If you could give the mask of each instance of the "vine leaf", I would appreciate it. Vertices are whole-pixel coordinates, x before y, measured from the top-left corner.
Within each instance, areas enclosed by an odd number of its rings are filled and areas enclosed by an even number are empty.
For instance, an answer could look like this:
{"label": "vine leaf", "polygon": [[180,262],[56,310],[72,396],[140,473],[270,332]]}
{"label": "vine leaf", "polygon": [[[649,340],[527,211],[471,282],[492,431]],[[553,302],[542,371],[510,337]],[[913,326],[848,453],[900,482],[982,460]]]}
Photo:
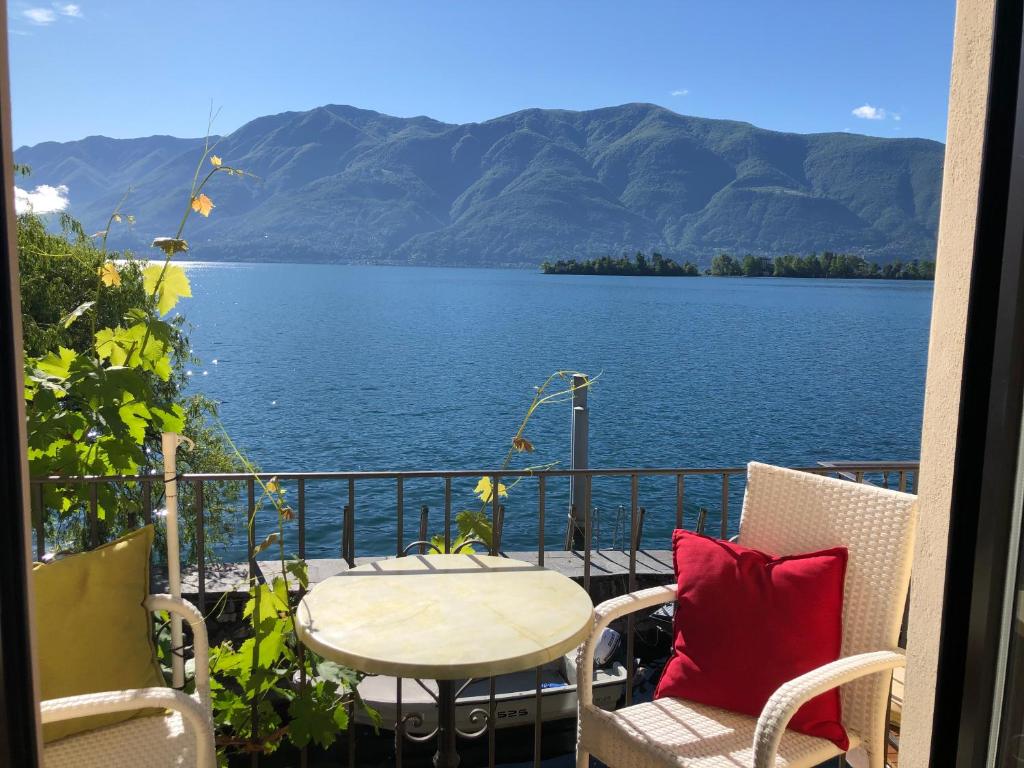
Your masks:
{"label": "vine leaf", "polygon": [[512,445],[514,450],[518,452],[534,452],[534,447],[528,439],[522,436],[513,437]]}
{"label": "vine leaf", "polygon": [[[294,744],[300,748],[306,746],[312,741],[325,748],[330,746],[335,740],[337,731],[345,729],[348,724],[344,707],[335,705],[321,696],[298,696],[289,704],[290,726],[290,737]],[[339,716],[338,711],[344,714]],[[318,686],[325,685],[321,682]]]}
{"label": "vine leaf", "polygon": [[101,282],[108,287],[121,286],[121,276],[115,264],[108,261],[101,266],[98,272]]}
{"label": "vine leaf", "polygon": [[163,250],[169,257],[179,252],[187,252],[189,249],[188,243],[184,239],[167,237],[159,237],[152,240],[151,247]]}
{"label": "vine leaf", "polygon": [[150,408],[154,420],[160,432],[172,432],[179,433],[184,430],[186,416],[183,408],[179,404],[173,403],[169,411],[155,406]]}
{"label": "vine leaf", "polygon": [[178,302],[181,297],[192,297],[190,283],[184,271],[180,266],[169,264],[165,265],[151,265],[143,271],[145,291],[150,295],[157,295],[157,306],[159,313],[163,315],[170,311]]}
{"label": "vine leaf", "polygon": [[121,420],[128,429],[131,436],[137,443],[142,444],[144,441],[151,414],[145,403],[133,401],[119,407],[118,412]]}
{"label": "vine leaf", "polygon": [[51,352],[37,361],[36,368],[51,377],[62,380],[68,377],[71,365],[79,358],[77,353],[61,345],[58,349],[56,354]]}
{"label": "vine leaf", "polygon": [[285,571],[297,579],[301,588],[308,589],[308,572],[306,563],[302,560],[288,560],[285,565]]}
{"label": "vine leaf", "polygon": [[69,328],[72,324],[95,304],[95,301],[88,301],[82,303],[61,320],[64,328]]}
{"label": "vine leaf", "polygon": [[[493,485],[490,477],[485,476],[481,478],[474,489],[474,494],[478,496],[484,503],[488,503],[492,500],[493,492]],[[505,484],[498,482],[498,494],[499,498],[508,497],[507,488]]]}
{"label": "vine leaf", "polygon": [[487,547],[491,546],[493,528],[485,512],[465,510],[455,515],[460,538],[453,543],[453,550],[466,539],[477,538],[484,542]]}
{"label": "vine leaf", "polygon": [[274,532],[270,534],[254,548],[253,553],[255,555],[264,551],[277,542],[280,538],[279,532]]}
{"label": "vine leaf", "polygon": [[205,217],[209,217],[212,210],[215,206],[211,199],[205,194],[205,193],[201,193],[192,199],[191,208],[196,212]]}

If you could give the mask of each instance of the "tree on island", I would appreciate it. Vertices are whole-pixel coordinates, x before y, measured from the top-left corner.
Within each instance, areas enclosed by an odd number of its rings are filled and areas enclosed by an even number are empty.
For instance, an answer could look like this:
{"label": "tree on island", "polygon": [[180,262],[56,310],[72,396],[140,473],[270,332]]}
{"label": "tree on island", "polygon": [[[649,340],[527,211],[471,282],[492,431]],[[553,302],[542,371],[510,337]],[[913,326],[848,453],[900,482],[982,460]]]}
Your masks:
{"label": "tree on island", "polygon": [[657,276],[699,276],[700,272],[696,265],[688,261],[682,264],[653,251],[649,261],[646,255],[638,251],[631,260],[627,255],[617,259],[606,256],[585,261],[569,260],[559,260],[553,263],[545,262],[540,266],[544,274],[579,274]]}
{"label": "tree on island", "polygon": [[[862,256],[825,251],[804,256],[788,254],[772,258],[747,254],[741,259],[724,252],[715,255],[704,274],[719,277],[773,277],[796,278],[929,280],[934,280],[935,263],[931,261],[914,260],[906,263],[898,260],[882,265],[869,261]],[[639,250],[632,258],[626,256],[616,259],[608,256],[582,261],[573,259],[542,263],[541,269],[546,274],[577,274],[655,276],[700,276],[701,272],[696,265],[688,261],[681,264],[654,251],[649,258]]]}

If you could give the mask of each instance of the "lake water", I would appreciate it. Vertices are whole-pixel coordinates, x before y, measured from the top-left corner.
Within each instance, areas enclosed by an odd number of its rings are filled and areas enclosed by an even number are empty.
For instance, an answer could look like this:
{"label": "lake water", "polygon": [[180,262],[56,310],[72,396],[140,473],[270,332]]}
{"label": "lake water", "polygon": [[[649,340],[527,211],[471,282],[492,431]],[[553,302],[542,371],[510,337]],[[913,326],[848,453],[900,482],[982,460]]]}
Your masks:
{"label": "lake water", "polygon": [[[266,471],[468,469],[497,467],[537,384],[558,368],[601,374],[590,394],[590,466],[737,466],[754,459],[783,464],[809,464],[821,460],[915,460],[918,455],[932,283],[723,278],[676,279],[546,275],[527,271],[319,265],[269,265],[188,263],[194,297],[181,305],[192,325],[193,350],[204,361],[193,368],[193,386],[220,401],[222,419],[231,436]],[[357,555],[394,551],[394,483],[357,486]],[[307,496],[307,557],[338,557],[341,511],[348,487],[311,484]],[[537,449],[528,462],[569,461],[570,408],[563,404],[540,408],[526,433]],[[505,549],[537,546],[533,482],[514,488],[507,503]],[[641,502],[649,510],[644,542],[650,547],[667,536],[674,518],[674,479],[642,482]],[[442,485],[434,481],[409,483],[405,489],[406,540],[413,540],[420,504],[430,505],[433,532],[441,523]],[[594,505],[599,506],[603,541],[608,544],[619,504],[629,506],[629,480],[595,482]],[[567,489],[553,482],[548,503],[547,541],[555,546],[564,536]],[[699,502],[717,507],[718,481],[687,484],[688,518]],[[455,508],[473,508],[472,482],[455,486]],[[734,513],[738,513],[742,488],[734,488]]]}

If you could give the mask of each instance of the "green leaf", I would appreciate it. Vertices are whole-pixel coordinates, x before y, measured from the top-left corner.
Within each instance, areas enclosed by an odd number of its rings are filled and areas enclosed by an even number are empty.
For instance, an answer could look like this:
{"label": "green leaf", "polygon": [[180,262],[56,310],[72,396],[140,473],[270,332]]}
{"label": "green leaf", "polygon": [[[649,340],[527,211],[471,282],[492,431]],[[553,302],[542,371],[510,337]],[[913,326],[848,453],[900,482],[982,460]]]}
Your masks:
{"label": "green leaf", "polygon": [[349,691],[354,690],[362,678],[361,673],[349,668],[327,660],[321,660],[316,665],[316,675],[319,679],[333,683],[340,688]]}
{"label": "green leaf", "polygon": [[122,327],[115,328],[104,328],[96,333],[94,347],[99,358],[107,361],[116,366],[124,365],[128,358],[128,351],[124,345],[125,331]]}
{"label": "green leaf", "polygon": [[456,516],[459,534],[464,538],[478,538],[484,542],[487,547],[491,547],[492,525],[485,512],[477,511],[461,511]]}
{"label": "green leaf", "polygon": [[76,319],[80,317],[94,305],[96,301],[88,301],[82,303],[61,320],[64,328],[68,328],[73,324]]}
{"label": "green leaf", "polygon": [[149,425],[151,416],[149,408],[143,402],[133,401],[122,405],[118,410],[121,420],[129,430],[132,437],[137,443],[141,444],[145,441],[146,430]]}
{"label": "green leaf", "polygon": [[343,706],[335,706],[332,696],[325,696],[322,683],[309,688],[294,699],[289,705],[288,712],[291,718],[289,732],[291,740],[297,747],[302,748],[314,742],[324,748],[329,747],[336,740],[338,731],[347,728],[347,713],[343,718],[336,715],[338,709],[344,710]]}
{"label": "green leaf", "polygon": [[78,354],[71,350],[61,346],[55,355],[52,351],[37,361],[35,368],[47,376],[58,379],[66,379],[74,362],[78,359]]}
{"label": "green leaf", "polygon": [[166,432],[181,433],[185,427],[185,413],[181,406],[174,402],[171,406],[169,411],[159,407],[153,406],[150,408],[152,415],[154,424],[160,432]]}
{"label": "green leaf", "polygon": [[305,560],[286,560],[285,567],[285,571],[289,574],[296,578],[299,583],[300,587],[304,590],[308,588],[308,569]]}

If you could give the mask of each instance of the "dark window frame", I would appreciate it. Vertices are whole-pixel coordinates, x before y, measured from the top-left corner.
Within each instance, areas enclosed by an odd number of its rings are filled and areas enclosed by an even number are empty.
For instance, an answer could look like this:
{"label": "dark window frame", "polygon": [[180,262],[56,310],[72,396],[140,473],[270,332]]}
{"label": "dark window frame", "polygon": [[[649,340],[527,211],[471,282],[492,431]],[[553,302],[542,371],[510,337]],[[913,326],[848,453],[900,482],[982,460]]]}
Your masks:
{"label": "dark window frame", "polygon": [[[950,525],[949,556],[941,634],[930,766],[983,766],[987,753],[998,667],[995,654],[999,647],[1013,494],[1024,391],[1024,94],[1020,77],[1023,11],[1020,0],[998,0],[974,262],[969,306]],[[0,230],[7,263],[0,271],[0,497],[10,505],[0,550],[0,765],[37,766],[39,743],[30,651],[28,577],[28,506],[21,373],[20,307],[18,291],[6,7],[0,4],[0,159],[4,207]]]}
{"label": "dark window frame", "polygon": [[1024,81],[1021,75],[1024,8],[1018,0],[997,0],[973,262],[969,297],[948,545],[948,554],[934,706],[930,765],[974,768],[987,764],[1000,668],[998,657],[1003,628],[1003,609],[1018,468],[1024,386]]}
{"label": "dark window frame", "polygon": [[5,259],[0,271],[0,496],[5,506],[4,529],[0,537],[0,696],[0,766],[37,766],[40,748],[31,649],[30,604],[28,574],[29,543],[28,485],[22,373],[21,318],[14,204],[14,186],[8,56],[6,4],[0,4],[0,156],[3,210],[0,234]]}

